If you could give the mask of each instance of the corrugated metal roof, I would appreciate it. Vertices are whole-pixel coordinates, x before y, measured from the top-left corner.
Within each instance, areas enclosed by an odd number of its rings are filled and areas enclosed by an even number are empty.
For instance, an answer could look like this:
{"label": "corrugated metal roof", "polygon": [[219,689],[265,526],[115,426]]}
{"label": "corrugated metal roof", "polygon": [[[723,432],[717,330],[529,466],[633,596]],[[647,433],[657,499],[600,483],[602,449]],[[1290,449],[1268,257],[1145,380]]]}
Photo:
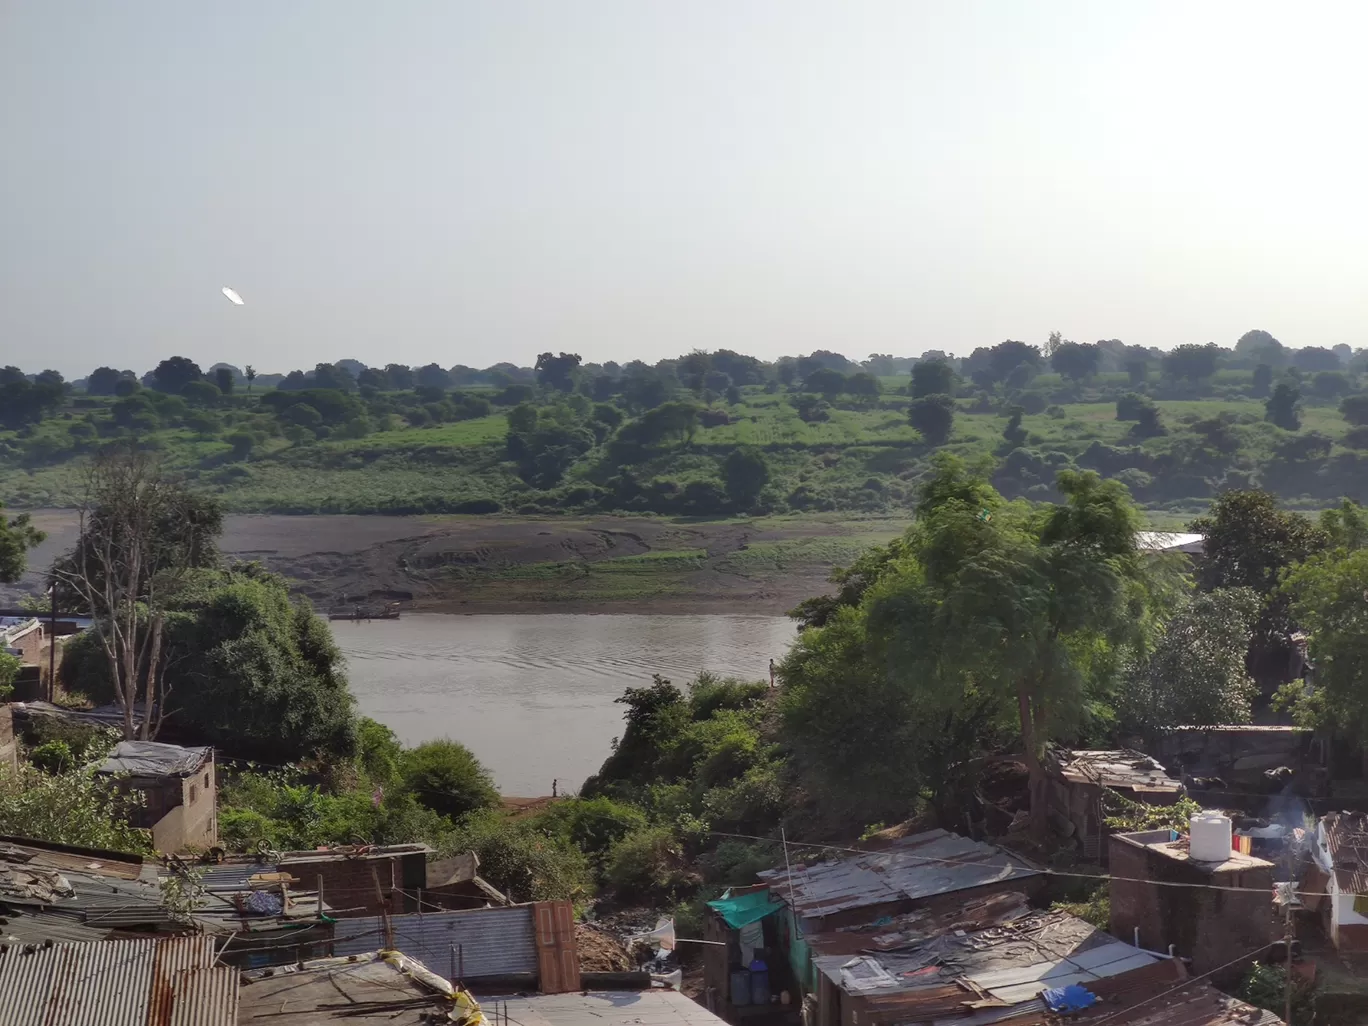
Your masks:
{"label": "corrugated metal roof", "polygon": [[104,1026],[144,1026],[147,1022],[151,974],[156,952],[156,941],[149,940],[117,940],[88,944],[66,945],[56,949],[64,954],[55,968],[47,1001],[49,1012],[43,1026],[86,1026],[97,1022]]}
{"label": "corrugated metal roof", "polygon": [[1162,766],[1151,757],[1135,750],[1095,750],[1077,751],[1057,750],[1051,754],[1061,776],[1071,782],[1096,784],[1108,787],[1121,787],[1147,791],[1178,792],[1184,790],[1181,781],[1171,778]]}
{"label": "corrugated metal roof", "polygon": [[[439,997],[389,963],[376,959],[373,951],[352,961],[340,958],[307,962],[302,969],[286,966],[243,974],[239,998],[239,1018],[242,1023],[287,1023],[291,1026],[342,1023],[352,1026],[413,1026],[430,1021],[427,1013],[444,1005]],[[369,1012],[364,1006],[372,1002],[390,1006]],[[394,1010],[395,1002],[414,1002],[407,1010]]]}
{"label": "corrugated metal roof", "polygon": [[[176,1011],[175,980],[188,971],[207,970],[213,958],[212,941],[202,937],[109,940],[91,943],[57,945],[29,953],[16,946],[0,953],[0,1025],[16,1026],[169,1026]],[[161,972],[161,981],[170,980],[171,994],[153,983]],[[233,1023],[233,1018],[219,1018],[186,1022]]]}
{"label": "corrugated metal roof", "polygon": [[173,982],[175,1001],[167,1026],[237,1026],[239,999],[239,971],[230,967],[220,967],[209,969],[203,968],[179,972]]}
{"label": "corrugated metal roof", "polygon": [[40,1026],[46,1013],[47,998],[50,993],[53,972],[58,960],[66,958],[64,947],[53,947],[20,957],[11,952],[0,956],[0,1022],[8,1026]]}
{"label": "corrugated metal roof", "polygon": [[509,1020],[521,1026],[723,1026],[724,1020],[689,998],[673,990],[654,989],[645,991],[576,993],[486,999],[486,1005],[497,1001],[506,1007]]}
{"label": "corrugated metal roof", "polygon": [[1040,875],[1040,871],[1019,857],[997,847],[941,830],[933,830],[894,841],[883,847],[841,859],[806,866],[794,865],[791,873],[783,866],[759,874],[783,902],[795,902],[797,912],[806,919],[847,910],[933,896],[1010,880],[1019,880]]}
{"label": "corrugated metal roof", "polygon": [[1361,813],[1349,813],[1335,812],[1322,817],[1318,833],[1324,840],[1328,848],[1329,866],[1323,868],[1332,869],[1339,892],[1355,895],[1368,894],[1368,816]]}
{"label": "corrugated metal roof", "polygon": [[[538,972],[538,967],[532,905],[391,916],[395,949],[420,961],[439,974],[452,974],[453,948],[457,951],[457,976],[463,963],[464,979]],[[383,945],[383,923],[379,917],[346,919],[337,926],[333,947],[338,956],[374,952]]]}
{"label": "corrugated metal roof", "polygon": [[164,1026],[169,1022],[174,1004],[173,984],[176,978],[182,972],[211,964],[214,956],[214,944],[210,937],[201,934],[183,937],[163,939],[158,945],[151,979],[149,1022],[156,1026]]}

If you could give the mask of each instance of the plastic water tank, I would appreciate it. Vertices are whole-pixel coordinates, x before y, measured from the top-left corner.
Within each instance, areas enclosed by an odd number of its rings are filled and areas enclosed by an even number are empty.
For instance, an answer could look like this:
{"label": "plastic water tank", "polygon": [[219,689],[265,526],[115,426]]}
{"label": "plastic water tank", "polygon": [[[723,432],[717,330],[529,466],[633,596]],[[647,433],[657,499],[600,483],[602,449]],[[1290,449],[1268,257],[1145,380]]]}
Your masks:
{"label": "plastic water tank", "polygon": [[1203,813],[1190,817],[1190,856],[1193,860],[1209,862],[1224,862],[1230,860],[1232,853],[1232,829],[1231,820],[1226,816],[1214,813]]}
{"label": "plastic water tank", "polygon": [[745,969],[732,970],[730,977],[730,1003],[735,1006],[743,1006],[751,1004],[751,973]]}

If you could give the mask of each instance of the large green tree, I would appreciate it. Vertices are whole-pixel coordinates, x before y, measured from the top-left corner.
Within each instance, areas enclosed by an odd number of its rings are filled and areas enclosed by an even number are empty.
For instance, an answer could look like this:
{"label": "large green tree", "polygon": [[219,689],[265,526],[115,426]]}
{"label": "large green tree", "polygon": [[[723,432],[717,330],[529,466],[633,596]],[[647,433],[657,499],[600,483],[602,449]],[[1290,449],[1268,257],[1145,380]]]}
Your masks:
{"label": "large green tree", "polygon": [[1291,613],[1309,634],[1316,695],[1309,708],[1316,711],[1318,725],[1332,726],[1349,735],[1361,737],[1368,732],[1368,598],[1368,548],[1352,550],[1339,549],[1313,556],[1289,573],[1283,589],[1291,601]]}
{"label": "large green tree", "polygon": [[1225,492],[1213,502],[1208,514],[1193,521],[1189,529],[1204,535],[1204,558],[1197,563],[1195,576],[1199,587],[1206,591],[1221,588],[1250,588],[1261,597],[1262,604],[1249,647],[1249,668],[1255,679],[1267,685],[1286,681],[1296,623],[1289,608],[1289,595],[1279,587],[1280,578],[1290,569],[1326,547],[1327,534],[1310,519],[1280,508],[1274,495],[1257,489]]}
{"label": "large green tree", "polygon": [[861,792],[908,788],[946,730],[927,730],[927,723],[945,724],[972,711],[985,724],[1013,722],[1030,772],[1033,827],[1043,833],[1045,820],[1043,748],[1051,737],[1069,737],[1085,726],[1096,699],[1114,688],[1126,647],[1140,642],[1160,591],[1153,582],[1154,568],[1134,547],[1139,514],[1124,487],[1090,473],[1063,472],[1056,483],[1066,502],[1056,506],[1005,502],[980,475],[951,456],[941,456],[922,490],[915,523],[893,557],[869,567],[877,576],[863,584],[856,604],[816,610],[825,626],[806,630],[784,665],[786,725],[798,746],[844,789]]}

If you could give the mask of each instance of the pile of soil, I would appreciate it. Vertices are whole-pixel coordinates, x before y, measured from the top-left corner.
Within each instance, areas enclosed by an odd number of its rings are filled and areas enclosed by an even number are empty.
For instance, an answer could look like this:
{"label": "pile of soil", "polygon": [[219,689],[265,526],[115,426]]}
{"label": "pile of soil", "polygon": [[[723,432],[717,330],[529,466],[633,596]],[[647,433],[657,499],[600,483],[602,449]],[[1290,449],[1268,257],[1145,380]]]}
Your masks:
{"label": "pile of soil", "polygon": [[581,972],[624,972],[633,971],[638,967],[620,941],[611,934],[591,924],[581,922],[576,925],[576,938]]}

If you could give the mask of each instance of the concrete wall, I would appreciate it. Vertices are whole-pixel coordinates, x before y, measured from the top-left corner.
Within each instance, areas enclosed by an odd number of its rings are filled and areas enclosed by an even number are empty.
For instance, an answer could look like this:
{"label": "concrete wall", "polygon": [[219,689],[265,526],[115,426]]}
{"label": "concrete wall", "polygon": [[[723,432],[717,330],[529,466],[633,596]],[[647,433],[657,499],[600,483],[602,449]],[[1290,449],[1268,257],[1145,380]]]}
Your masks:
{"label": "concrete wall", "polygon": [[[1191,958],[1193,974],[1208,973],[1272,942],[1274,935],[1272,896],[1272,866],[1261,860],[1237,857],[1219,867],[1168,856],[1145,845],[1167,841],[1167,830],[1119,835],[1110,837],[1111,909],[1110,932],[1119,939],[1132,942],[1138,926],[1141,946],[1163,952],[1173,943],[1179,955]],[[1239,977],[1242,969],[1239,963],[1216,978],[1222,981]],[[1164,884],[1207,885],[1203,886],[1168,886]]]}
{"label": "concrete wall", "polygon": [[207,849],[218,843],[216,779],[216,767],[211,757],[198,771],[185,777],[135,778],[126,786],[143,794],[145,805],[132,820],[133,824],[151,830],[155,849],[165,853],[178,853],[193,849]]}
{"label": "concrete wall", "polygon": [[16,638],[12,638],[3,644],[5,648],[17,651],[22,662],[28,664],[38,664],[45,650],[44,642],[45,632],[43,625],[39,622],[21,636]]}

